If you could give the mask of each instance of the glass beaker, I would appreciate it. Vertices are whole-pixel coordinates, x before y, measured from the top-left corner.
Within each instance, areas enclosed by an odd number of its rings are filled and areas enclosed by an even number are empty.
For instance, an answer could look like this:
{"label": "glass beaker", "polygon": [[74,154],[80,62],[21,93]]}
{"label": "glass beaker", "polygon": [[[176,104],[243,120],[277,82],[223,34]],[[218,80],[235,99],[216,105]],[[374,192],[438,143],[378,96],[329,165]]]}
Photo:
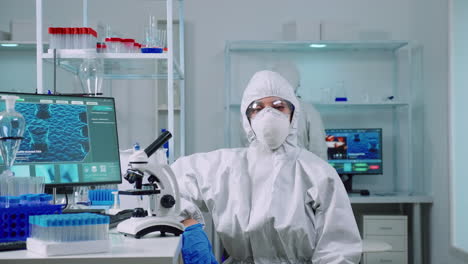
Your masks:
{"label": "glass beaker", "polygon": [[161,48],[166,48],[167,46],[167,39],[166,41],[167,37],[166,30],[158,30],[158,46]]}
{"label": "glass beaker", "polygon": [[89,201],[88,199],[89,187],[90,186],[76,186],[78,187],[74,187],[75,203],[81,203],[85,202],[85,203]]}
{"label": "glass beaker", "polygon": [[336,83],[334,91],[335,93],[335,102],[346,102],[348,101],[347,94],[343,81],[340,81]]}
{"label": "glass beaker", "polygon": [[145,25],[145,44],[147,48],[152,48],[157,47],[158,43],[158,38],[157,21],[155,16],[149,16],[149,23],[146,27]]}
{"label": "glass beaker", "polygon": [[84,59],[80,66],[79,75],[78,73],[80,79],[83,91],[88,94],[96,96],[98,95],[102,95],[102,85],[104,73],[104,68],[101,60],[91,56],[89,56]]}

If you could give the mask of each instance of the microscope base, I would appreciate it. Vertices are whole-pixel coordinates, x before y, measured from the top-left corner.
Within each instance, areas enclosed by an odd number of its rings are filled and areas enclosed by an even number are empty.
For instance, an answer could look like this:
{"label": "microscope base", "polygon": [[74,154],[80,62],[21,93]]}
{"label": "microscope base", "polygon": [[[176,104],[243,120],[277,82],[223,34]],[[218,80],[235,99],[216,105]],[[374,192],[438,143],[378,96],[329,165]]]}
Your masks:
{"label": "microscope base", "polygon": [[175,217],[147,217],[135,218],[133,217],[120,223],[117,227],[117,231],[127,236],[132,236],[138,239],[150,233],[159,231],[163,237],[168,233],[178,236],[183,233],[184,229],[183,224],[178,221]]}

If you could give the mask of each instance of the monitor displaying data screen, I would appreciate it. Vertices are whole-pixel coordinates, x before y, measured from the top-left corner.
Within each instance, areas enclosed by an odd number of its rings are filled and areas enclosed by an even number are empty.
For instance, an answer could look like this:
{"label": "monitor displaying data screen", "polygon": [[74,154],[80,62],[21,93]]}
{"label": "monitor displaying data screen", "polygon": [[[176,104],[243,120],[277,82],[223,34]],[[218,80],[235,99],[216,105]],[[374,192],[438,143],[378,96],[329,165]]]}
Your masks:
{"label": "monitor displaying data screen", "polygon": [[[86,97],[54,95],[22,94],[4,93],[0,92],[0,96],[5,95],[14,95],[19,97],[15,106],[15,110],[23,115],[26,123],[26,127],[14,165],[12,169],[16,176],[43,176],[47,185],[86,185],[110,183],[121,183],[118,141],[114,99],[101,97]],[[0,99],[0,110],[5,111],[5,101]],[[4,166],[2,162],[2,172]]]}
{"label": "monitor displaying data screen", "polygon": [[326,142],[328,149],[327,151],[329,164],[333,166],[339,174],[383,174],[382,161],[382,129],[326,129]]}

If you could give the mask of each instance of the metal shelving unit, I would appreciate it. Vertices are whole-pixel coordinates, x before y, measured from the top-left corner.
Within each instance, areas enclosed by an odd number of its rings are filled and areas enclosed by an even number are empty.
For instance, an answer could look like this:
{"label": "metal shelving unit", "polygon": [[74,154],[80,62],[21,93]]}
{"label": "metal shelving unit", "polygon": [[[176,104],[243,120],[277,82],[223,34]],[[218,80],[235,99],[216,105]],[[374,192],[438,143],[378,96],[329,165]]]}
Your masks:
{"label": "metal shelving unit", "polygon": [[393,102],[373,103],[342,103],[338,102],[334,103],[330,103],[312,102],[315,106],[320,107],[351,107],[349,108],[358,107],[370,107],[387,108],[402,107],[406,107],[410,105],[409,103],[401,102]]}
{"label": "metal shelving unit", "polygon": [[[408,103],[400,102],[396,102],[374,103],[343,103],[339,102],[333,103],[309,102],[318,108],[334,108],[338,107],[347,108],[387,108],[407,107],[411,104]],[[234,103],[229,105],[232,108],[240,108],[240,104]]]}
{"label": "metal shelving unit", "polygon": [[[165,63],[168,58],[168,54],[164,53],[156,54],[130,53],[98,53],[93,55],[93,58],[100,59],[104,62],[104,79],[114,80],[145,79],[168,79],[168,72],[160,69],[167,69],[167,67],[162,67],[161,63]],[[78,74],[80,64],[84,58],[90,57],[89,55],[79,50],[58,50],[56,56],[57,66],[62,68],[74,74]],[[184,80],[184,74],[178,62],[174,61],[174,80]],[[54,57],[53,53],[43,53],[43,59],[49,63],[54,63]]]}
{"label": "metal shelving unit", "polygon": [[[318,52],[322,53],[328,51],[368,51],[372,50],[381,51],[396,51],[401,48],[407,46],[409,43],[405,41],[374,41],[360,42],[338,41],[329,42],[327,41],[307,41],[309,42],[301,41],[250,41],[231,41],[226,43],[226,51],[233,52],[289,52],[293,51],[302,52]],[[317,49],[310,49],[315,48]]]}
{"label": "metal shelving unit", "polygon": [[[12,51],[19,50],[23,51],[26,50],[31,50],[31,51],[36,49],[36,42],[34,41],[0,41],[0,50]],[[43,43],[44,48],[48,46],[48,43]]]}
{"label": "metal shelving unit", "polygon": [[[414,147],[415,130],[413,126],[414,114],[419,105],[415,109],[415,88],[420,89],[418,81],[415,76],[422,65],[414,56],[414,50],[422,47],[405,41],[376,41],[356,42],[336,41],[332,42],[316,41],[305,42],[275,41],[227,41],[225,47],[225,147],[238,147],[237,142],[242,130],[239,120],[240,97],[247,82],[253,72],[267,68],[260,66],[269,65],[275,61],[280,61],[286,57],[291,61],[295,60],[305,64],[314,60],[319,61],[330,71],[334,68],[328,64],[329,60],[338,65],[342,60],[346,60],[346,67],[340,68],[346,77],[365,78],[371,79],[375,76],[368,76],[359,72],[361,64],[368,62],[372,64],[379,60],[383,61],[379,66],[386,71],[383,79],[377,79],[388,91],[388,95],[394,95],[394,101],[372,100],[362,102],[354,98],[347,102],[317,102],[317,98],[301,98],[307,102],[311,102],[324,116],[331,117],[335,123],[344,120],[343,115],[352,117],[359,119],[359,114],[367,117],[373,114],[386,117],[378,120],[370,121],[369,126],[388,122],[386,134],[387,142],[385,148],[391,149],[391,154],[387,162],[388,172],[386,179],[393,186],[393,190],[388,191],[425,192],[419,186],[423,180],[421,171],[413,166],[416,153]],[[335,78],[334,74],[327,74],[325,69],[319,69],[321,74],[331,79]],[[409,75],[407,82],[402,83],[400,79],[405,74]],[[318,62],[312,62],[315,70],[322,65],[317,66]],[[353,68],[352,63],[357,63],[359,67]],[[323,77],[317,73],[314,78]],[[352,84],[361,83],[360,79]],[[351,120],[348,125],[354,126]],[[400,64],[403,59],[404,65]]]}
{"label": "metal shelving unit", "polygon": [[[168,51],[161,54],[155,54],[117,53],[113,54],[107,53],[95,53],[93,58],[103,59],[104,65],[104,79],[116,80],[157,79],[167,80],[167,105],[166,109],[168,117],[168,131],[174,131],[174,117],[175,111],[180,112],[180,156],[185,155],[185,90],[184,71],[185,67],[184,54],[184,0],[156,0],[155,2],[166,2],[166,11],[167,43]],[[45,53],[42,43],[42,0],[36,0],[36,49],[37,71],[37,89],[38,93],[44,93],[43,82],[43,62],[54,62],[54,57],[53,53]],[[79,66],[82,60],[90,56],[79,50],[57,50],[55,58],[58,66],[74,74],[78,73]],[[179,51],[180,57],[178,61],[174,59],[174,49],[173,10],[175,1],[178,1],[179,29]],[[180,108],[175,109],[174,102],[174,79],[179,81]],[[88,0],[83,0],[83,26],[87,27],[88,13]],[[169,151],[169,162],[174,161],[174,151]],[[174,139],[169,140],[169,148],[174,150]],[[158,115],[160,109],[158,109],[156,115]]]}

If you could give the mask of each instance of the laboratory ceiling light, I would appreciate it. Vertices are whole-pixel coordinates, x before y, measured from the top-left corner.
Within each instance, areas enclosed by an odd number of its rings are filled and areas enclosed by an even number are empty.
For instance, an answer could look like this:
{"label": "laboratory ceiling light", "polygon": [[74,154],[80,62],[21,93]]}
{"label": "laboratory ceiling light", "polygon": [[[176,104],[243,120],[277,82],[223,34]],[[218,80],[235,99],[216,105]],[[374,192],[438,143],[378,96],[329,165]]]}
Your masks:
{"label": "laboratory ceiling light", "polygon": [[310,47],[313,48],[324,48],[328,45],[324,44],[311,44]]}
{"label": "laboratory ceiling light", "polygon": [[11,43],[4,43],[0,45],[3,47],[17,47],[18,45],[19,44]]}

